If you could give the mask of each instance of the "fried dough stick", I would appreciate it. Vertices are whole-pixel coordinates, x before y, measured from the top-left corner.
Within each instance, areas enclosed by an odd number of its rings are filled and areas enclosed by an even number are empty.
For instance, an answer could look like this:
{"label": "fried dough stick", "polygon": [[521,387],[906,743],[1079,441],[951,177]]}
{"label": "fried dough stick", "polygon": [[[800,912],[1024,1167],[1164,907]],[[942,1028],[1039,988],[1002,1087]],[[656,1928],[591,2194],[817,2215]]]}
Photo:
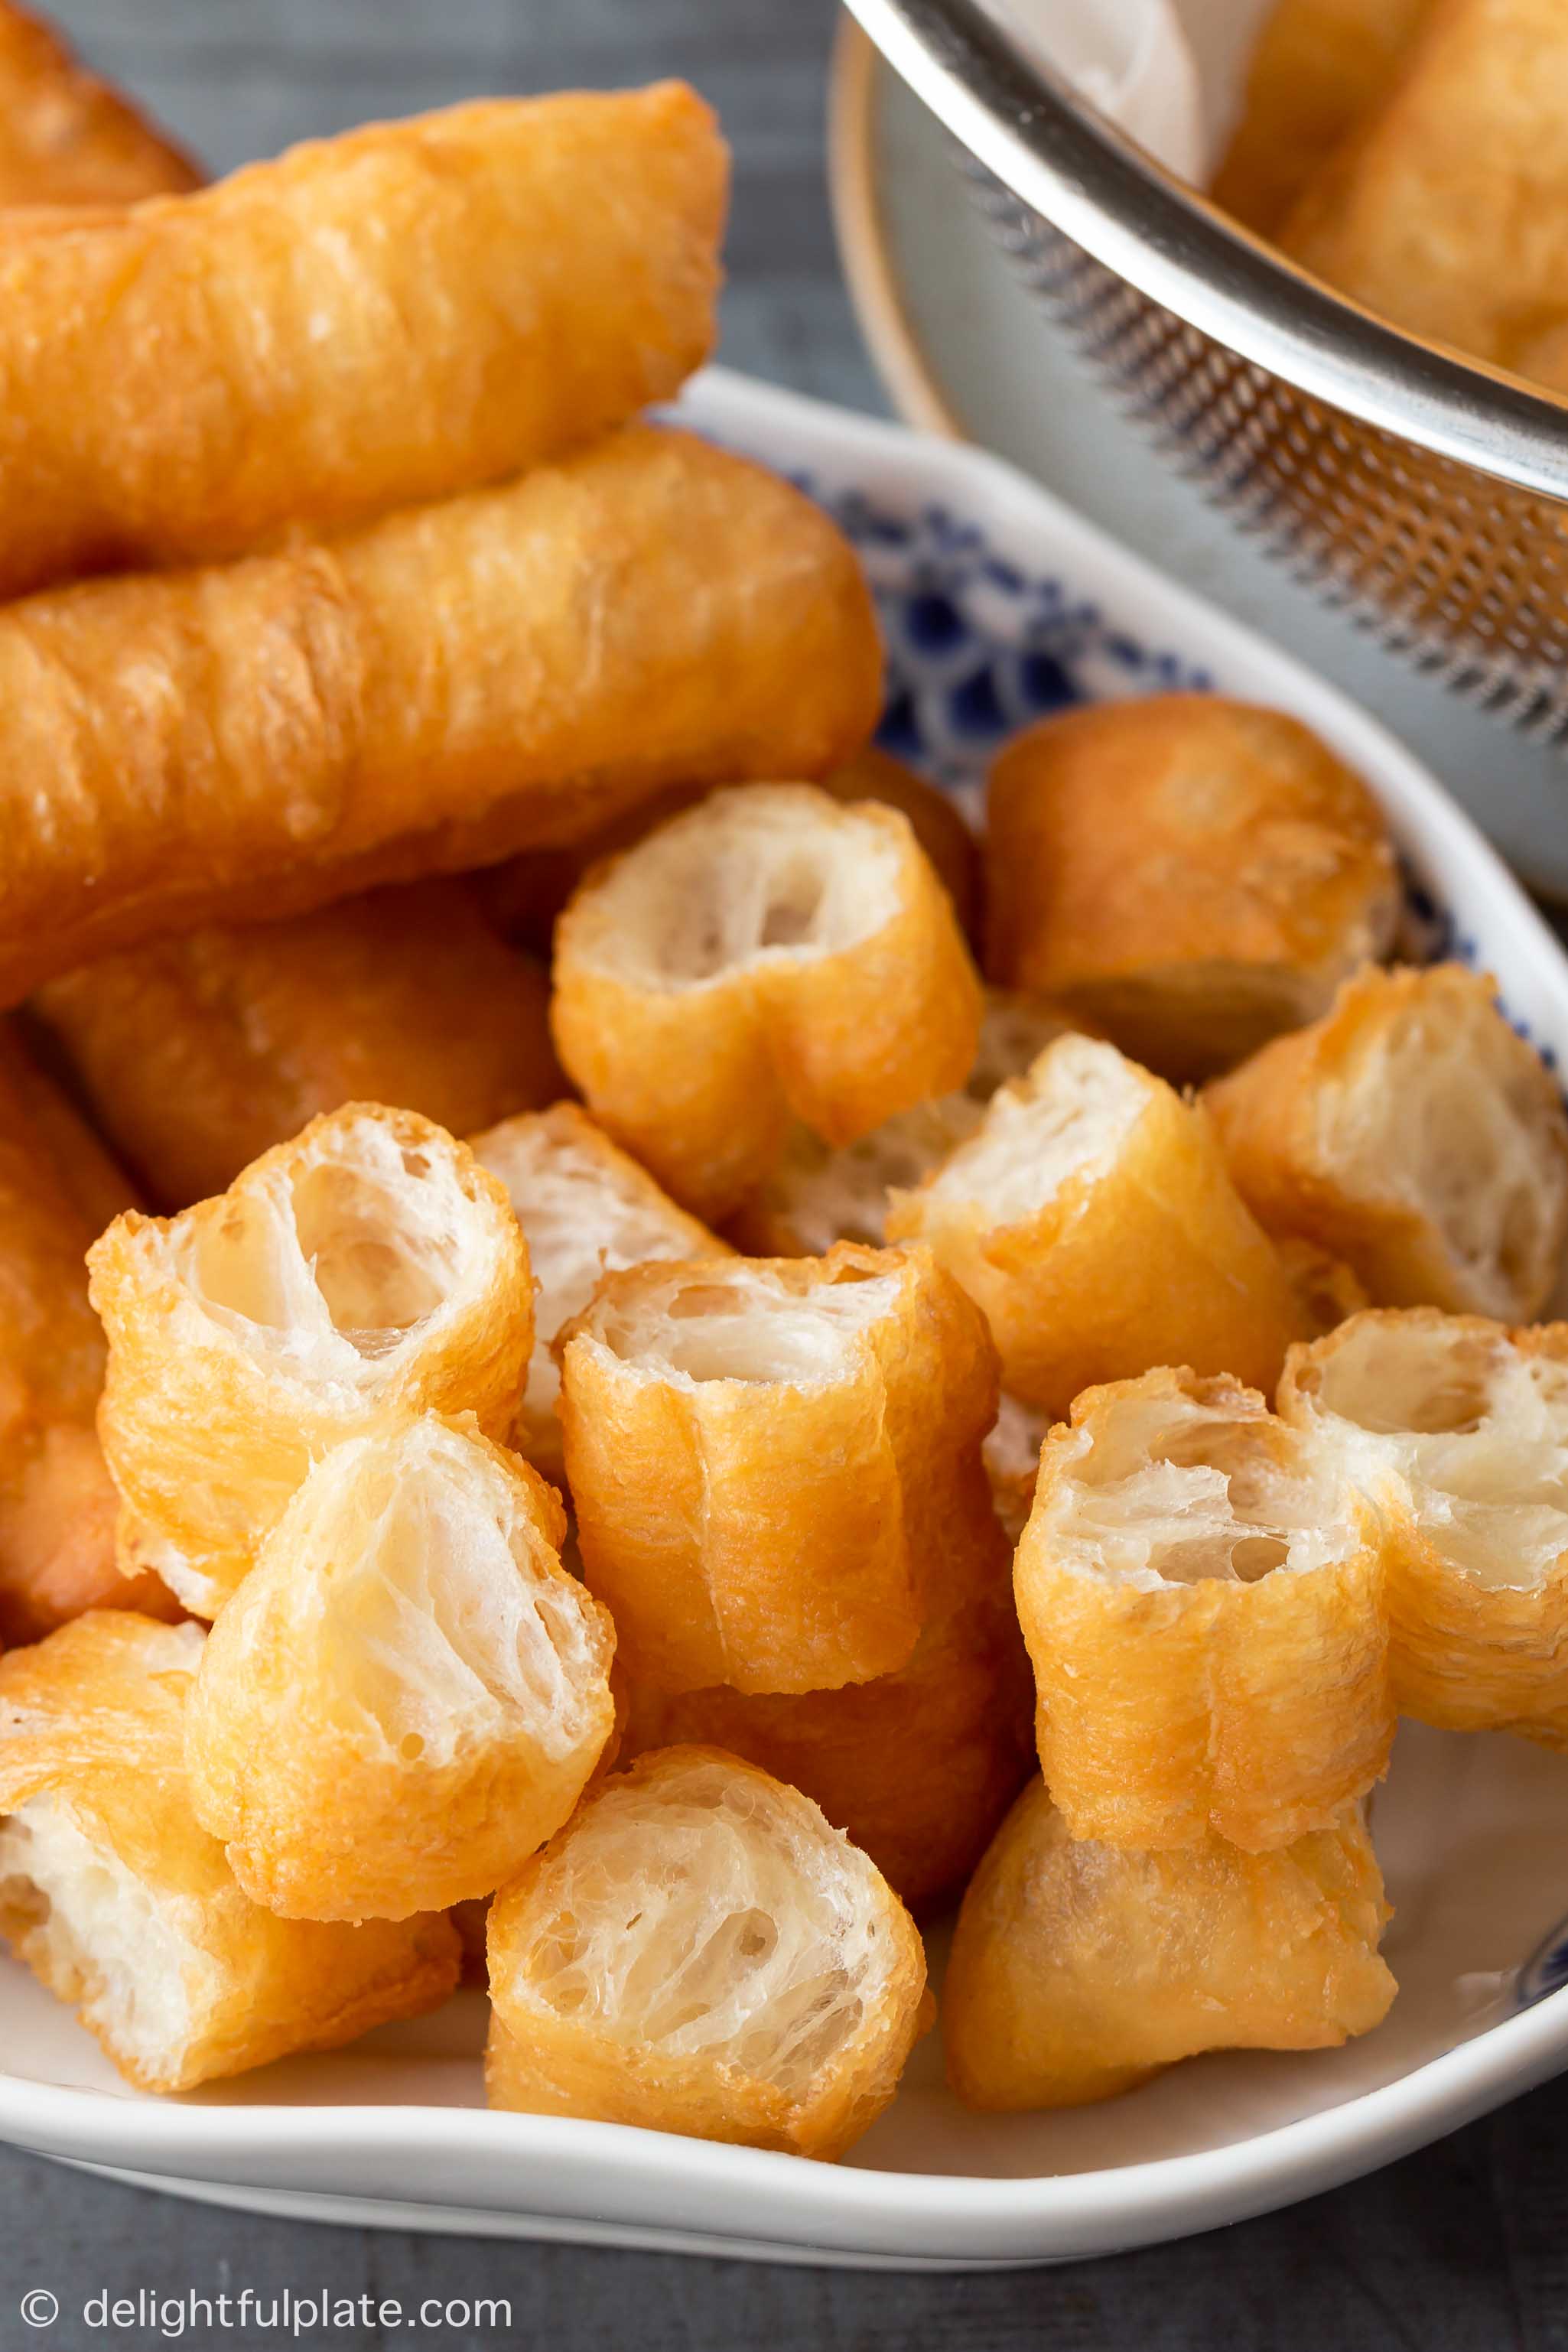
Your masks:
{"label": "fried dough stick", "polygon": [[1277,234],[1310,178],[1387,92],[1434,5],[1434,0],[1278,0],[1253,51],[1240,118],[1210,192],[1215,201],[1249,228],[1270,237]]}
{"label": "fried dough stick", "polygon": [[131,1188],[66,1100],[31,1059],[12,1024],[0,1024],[0,1640],[30,1641],[91,1606],[168,1607],[168,1598],[151,1577],[133,1583],[120,1574],[115,1557],[116,1497],[93,1427],[106,1357],[102,1331],[89,1304],[85,1253],[102,1226],[131,1202]]}
{"label": "fried dough stick", "polygon": [[547,979],[539,965],[498,940],[458,883],[438,879],[359,896],[292,920],[235,929],[208,929],[102,960],[47,984],[33,1003],[66,1052],[99,1119],[160,1209],[173,1212],[223,1191],[250,1160],[347,1100],[377,1100],[416,1110],[458,1134],[552,1102],[563,1086],[549,1039]]}
{"label": "fried dough stick", "polygon": [[8,0],[0,0],[0,205],[121,205],[152,196],[186,193],[199,184],[201,175],[189,159],[165,139],[121,92],[86,69],[50,26]]}
{"label": "fried dough stick", "polygon": [[726,184],[726,154],[710,110],[684,85],[666,82],[645,91],[491,100],[304,146],[199,193],[52,225],[0,224],[0,593],[13,595],[89,570],[223,558],[268,543],[286,526],[335,530],[385,510],[495,481],[589,440],[676,389],[710,349]]}
{"label": "fried dough stick", "polygon": [[531,843],[571,838],[677,780],[822,772],[864,739],[879,700],[881,654],[869,597],[850,548],[817,509],[770,474],[683,434],[641,426],[510,487],[408,512],[329,545],[177,576],[97,583],[22,602],[0,616],[0,1002],[110,951],[204,923],[280,919],[375,884],[479,865]]}

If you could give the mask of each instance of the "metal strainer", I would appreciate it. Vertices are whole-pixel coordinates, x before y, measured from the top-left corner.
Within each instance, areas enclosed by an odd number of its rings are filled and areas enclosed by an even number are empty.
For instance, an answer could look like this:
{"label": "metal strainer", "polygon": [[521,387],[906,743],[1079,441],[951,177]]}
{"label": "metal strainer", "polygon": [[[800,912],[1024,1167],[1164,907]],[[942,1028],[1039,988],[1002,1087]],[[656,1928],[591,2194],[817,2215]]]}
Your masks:
{"label": "metal strainer", "polygon": [[1419,342],[1326,289],[1162,169],[1089,105],[1013,49],[974,0],[847,0],[868,36],[953,135],[986,219],[1033,289],[1185,473],[1386,644],[1530,734],[1561,740],[1568,730],[1568,408],[1504,374]]}

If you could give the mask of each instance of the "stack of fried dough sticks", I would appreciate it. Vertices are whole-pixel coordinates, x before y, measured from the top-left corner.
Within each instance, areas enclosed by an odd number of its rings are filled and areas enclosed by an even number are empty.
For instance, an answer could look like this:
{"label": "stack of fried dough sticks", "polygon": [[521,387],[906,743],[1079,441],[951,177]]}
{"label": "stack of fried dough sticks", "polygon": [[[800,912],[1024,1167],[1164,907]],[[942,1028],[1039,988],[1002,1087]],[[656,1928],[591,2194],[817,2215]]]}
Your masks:
{"label": "stack of fried dough sticks", "polygon": [[937,789],[873,749],[881,655],[865,582],[834,526],[777,478],[638,412],[672,394],[710,345],[725,156],[709,113],[685,89],[484,103],[304,148],[212,188],[33,23],[0,7],[1,193],[0,261],[0,1930],[140,2088],[171,2093],[428,2009],[483,1972],[491,2102],[833,2158],[876,2120],[933,2013],[918,1916],[963,1896],[942,2020],[952,2087],[980,2106],[1100,2098],[1200,2048],[1326,2046],[1376,2025],[1394,1994],[1364,1798],[1385,1767],[1397,1709],[1568,1746],[1568,1329],[1537,1328],[1568,1236],[1568,1124],[1549,1076],[1470,971],[1399,967],[1394,846],[1366,786],[1296,720],[1205,696],[1081,710],[1029,730],[996,762],[984,843]]}

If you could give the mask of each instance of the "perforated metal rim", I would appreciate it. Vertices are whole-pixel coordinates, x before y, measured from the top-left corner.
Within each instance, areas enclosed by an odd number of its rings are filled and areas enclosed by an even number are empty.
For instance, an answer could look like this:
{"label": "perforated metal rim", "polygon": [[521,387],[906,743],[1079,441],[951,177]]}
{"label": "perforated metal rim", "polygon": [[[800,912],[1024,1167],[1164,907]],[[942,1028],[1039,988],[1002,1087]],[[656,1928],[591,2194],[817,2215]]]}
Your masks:
{"label": "perforated metal rim", "polygon": [[1084,251],[1161,307],[1305,394],[1357,419],[1542,496],[1568,500],[1568,409],[1510,379],[1420,343],[1323,288],[1162,168],[1077,95],[1017,52],[974,0],[846,0],[869,37],[965,148],[1008,190]]}

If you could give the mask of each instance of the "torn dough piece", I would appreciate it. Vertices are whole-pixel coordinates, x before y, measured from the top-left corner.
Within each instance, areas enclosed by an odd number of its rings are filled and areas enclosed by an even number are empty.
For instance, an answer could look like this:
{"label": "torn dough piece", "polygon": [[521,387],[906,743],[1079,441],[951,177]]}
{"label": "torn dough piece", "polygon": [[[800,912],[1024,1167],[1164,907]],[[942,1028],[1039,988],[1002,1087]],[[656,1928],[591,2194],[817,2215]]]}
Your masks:
{"label": "torn dough piece", "polygon": [[660,1750],[611,1779],[493,1904],[488,1940],[493,2020],[486,2075],[491,2105],[534,2113],[578,2116],[831,2159],[842,2154],[890,2101],[912,2044],[926,2021],[924,1952],[912,1921],[871,1864],[800,1793],[720,1750],[688,1747]]}
{"label": "torn dough piece", "polygon": [[1015,1592],[1037,1683],[1037,1737],[1046,1780],[1073,1836],[1152,1850],[1197,1844],[1212,1831],[1252,1853],[1269,1852],[1325,1823],[1342,1802],[1363,1794],[1384,1770],[1394,1732],[1383,1549],[1374,1517],[1331,1453],[1269,1413],[1262,1397],[1232,1380],[1163,1370],[1083,1394],[1044,1445],[1033,1508],[1015,1559]]}
{"label": "torn dough piece", "polygon": [[833,1145],[846,1144],[900,1111],[961,1084],[975,1055],[982,994],[949,899],[902,814],[870,802],[844,806],[810,785],[783,783],[718,792],[585,877],[557,926],[552,1020],[560,1058],[597,1117],[691,1211],[713,1222],[735,1208],[772,1172],[795,1118]]}
{"label": "torn dough piece", "polygon": [[1381,2022],[1397,1990],[1377,1945],[1389,1914],[1379,1868],[1358,1808],[1346,1805],[1325,1825],[1269,1853],[1250,1854],[1214,1834],[1176,1853],[1143,1852],[1075,1837],[1037,1777],[1010,1813],[968,1888],[954,1935],[942,2007],[949,2083],[966,2105],[1013,2111],[1082,2105],[1132,2089],[1169,2063],[1210,2049],[1330,2049]]}
{"label": "torn dough piece", "polygon": [[357,1927],[288,1922],[258,1906],[237,1885],[218,1843],[196,1823],[182,1766],[183,1716],[204,1649],[201,1632],[118,1611],[90,1613],[0,1664],[0,1934],[52,1993],[73,2007],[122,2074],[141,2090],[177,2093],[297,2052],[341,2045],[374,2026],[435,2008],[457,1986],[460,1941],[447,1919],[429,1916]]}
{"label": "torn dough piece", "polygon": [[314,1458],[392,1411],[472,1410],[488,1434],[504,1436],[514,1412],[533,1338],[527,1247],[502,1188],[462,1144],[416,1114],[357,1103],[320,1119],[247,1168],[225,1193],[164,1221],[132,1213],[118,1219],[90,1252],[91,1294],[110,1338],[109,1370],[99,1424],[110,1467],[128,1508],[127,1538],[140,1559],[153,1559],[188,1608],[212,1616],[236,1588]]}

